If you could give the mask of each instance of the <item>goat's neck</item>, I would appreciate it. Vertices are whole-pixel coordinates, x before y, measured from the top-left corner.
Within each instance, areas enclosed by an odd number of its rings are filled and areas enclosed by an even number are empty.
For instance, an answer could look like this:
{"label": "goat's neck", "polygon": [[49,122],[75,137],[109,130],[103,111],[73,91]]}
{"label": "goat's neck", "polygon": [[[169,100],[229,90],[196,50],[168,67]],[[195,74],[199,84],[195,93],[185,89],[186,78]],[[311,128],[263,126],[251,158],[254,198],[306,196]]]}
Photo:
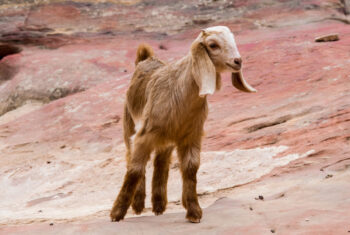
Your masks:
{"label": "goat's neck", "polygon": [[206,98],[204,96],[204,98],[199,96],[199,88],[194,79],[192,73],[192,58],[191,54],[189,54],[179,60],[175,63],[175,66],[179,72],[177,81],[178,89],[181,93],[183,96],[185,100],[190,101],[197,103],[201,103],[206,102]]}

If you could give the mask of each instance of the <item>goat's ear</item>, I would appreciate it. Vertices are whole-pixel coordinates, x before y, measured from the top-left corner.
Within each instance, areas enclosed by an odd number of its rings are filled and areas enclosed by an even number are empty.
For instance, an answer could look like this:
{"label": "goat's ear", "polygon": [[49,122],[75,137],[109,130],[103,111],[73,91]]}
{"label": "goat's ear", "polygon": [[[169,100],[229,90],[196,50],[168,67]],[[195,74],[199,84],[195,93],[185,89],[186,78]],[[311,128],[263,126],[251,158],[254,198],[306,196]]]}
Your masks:
{"label": "goat's ear", "polygon": [[197,39],[191,46],[192,64],[192,74],[199,88],[199,96],[203,97],[206,95],[215,93],[216,88],[216,82],[217,78],[216,71],[215,67],[211,60],[205,47],[200,40]]}
{"label": "goat's ear", "polygon": [[242,71],[238,71],[240,72],[232,73],[232,74],[231,78],[233,86],[240,90],[244,92],[257,92],[257,90],[248,84],[245,80],[243,76]]}

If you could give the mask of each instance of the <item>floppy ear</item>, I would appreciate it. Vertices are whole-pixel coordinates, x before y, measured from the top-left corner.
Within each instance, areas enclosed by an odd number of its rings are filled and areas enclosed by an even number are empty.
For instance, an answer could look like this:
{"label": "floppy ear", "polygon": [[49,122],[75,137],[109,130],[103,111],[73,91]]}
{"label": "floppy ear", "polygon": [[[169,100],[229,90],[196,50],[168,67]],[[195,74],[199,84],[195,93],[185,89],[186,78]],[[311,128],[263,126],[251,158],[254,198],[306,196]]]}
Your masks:
{"label": "floppy ear", "polygon": [[199,88],[199,96],[203,97],[206,95],[215,93],[216,87],[216,70],[214,65],[209,57],[208,53],[205,47],[199,38],[203,35],[203,31],[197,40],[193,43],[191,47],[192,63],[192,71],[191,71],[196,83]]}

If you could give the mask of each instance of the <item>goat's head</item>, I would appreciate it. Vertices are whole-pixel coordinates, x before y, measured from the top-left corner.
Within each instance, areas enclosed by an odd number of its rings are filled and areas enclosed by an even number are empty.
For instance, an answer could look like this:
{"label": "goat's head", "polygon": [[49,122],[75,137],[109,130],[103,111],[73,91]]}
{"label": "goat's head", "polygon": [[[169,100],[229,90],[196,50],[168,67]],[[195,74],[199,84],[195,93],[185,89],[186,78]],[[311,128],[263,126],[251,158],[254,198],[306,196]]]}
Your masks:
{"label": "goat's head", "polygon": [[192,64],[192,73],[199,88],[199,95],[204,96],[208,94],[213,94],[216,89],[217,79],[220,79],[220,73],[228,71],[232,73],[232,84],[238,89],[245,92],[255,92],[257,91],[245,81],[241,71],[242,65],[242,60],[236,45],[233,33],[226,26],[215,26],[203,30],[191,46]]}

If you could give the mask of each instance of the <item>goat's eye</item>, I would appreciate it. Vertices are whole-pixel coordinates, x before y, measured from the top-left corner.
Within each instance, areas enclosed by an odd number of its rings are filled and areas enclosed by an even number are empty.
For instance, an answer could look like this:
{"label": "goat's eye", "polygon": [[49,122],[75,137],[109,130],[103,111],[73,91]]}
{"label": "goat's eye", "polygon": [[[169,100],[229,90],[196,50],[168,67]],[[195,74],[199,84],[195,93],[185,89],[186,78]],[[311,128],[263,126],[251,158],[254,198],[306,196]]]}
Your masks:
{"label": "goat's eye", "polygon": [[209,47],[212,49],[218,49],[219,47],[219,45],[215,43],[211,43],[210,45],[209,43]]}

